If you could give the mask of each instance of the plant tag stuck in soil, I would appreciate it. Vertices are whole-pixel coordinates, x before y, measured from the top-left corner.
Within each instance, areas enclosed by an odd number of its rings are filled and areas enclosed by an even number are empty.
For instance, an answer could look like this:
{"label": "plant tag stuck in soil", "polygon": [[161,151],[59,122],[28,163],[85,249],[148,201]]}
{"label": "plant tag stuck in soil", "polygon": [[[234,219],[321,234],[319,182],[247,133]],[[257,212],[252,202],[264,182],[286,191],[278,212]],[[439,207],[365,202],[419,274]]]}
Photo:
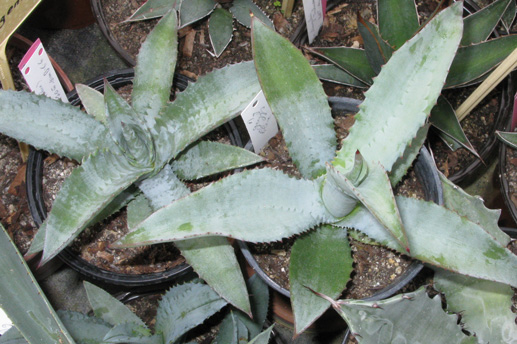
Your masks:
{"label": "plant tag stuck in soil", "polygon": [[262,91],[261,91],[243,111],[241,115],[248,131],[255,153],[259,153],[271,138],[277,134],[278,130],[278,126],[276,121]]}
{"label": "plant tag stuck in soil", "polygon": [[37,39],[25,55],[18,66],[30,89],[36,94],[43,94],[52,99],[59,99],[64,102],[68,102],[65,92],[60,82],[48,56],[39,38]]}
{"label": "plant tag stuck in soil", "polygon": [[307,23],[307,29],[309,44],[311,44],[318,34],[319,31],[323,24],[324,14],[326,10],[326,0],[303,0],[303,5],[306,23]]}
{"label": "plant tag stuck in soil", "polygon": [[0,336],[2,335],[10,329],[13,325],[12,321],[8,318],[5,312],[0,308]]}

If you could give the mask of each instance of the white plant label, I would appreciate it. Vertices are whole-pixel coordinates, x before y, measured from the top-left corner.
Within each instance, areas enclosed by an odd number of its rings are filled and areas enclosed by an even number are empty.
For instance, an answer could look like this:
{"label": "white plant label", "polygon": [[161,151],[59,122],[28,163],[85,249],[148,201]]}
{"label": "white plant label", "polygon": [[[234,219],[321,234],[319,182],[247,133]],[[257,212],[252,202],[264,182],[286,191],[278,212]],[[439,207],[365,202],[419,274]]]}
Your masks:
{"label": "white plant label", "polygon": [[36,94],[43,94],[52,99],[59,99],[64,102],[68,102],[65,92],[60,82],[40,39],[37,39],[25,55],[20,63],[18,67],[31,90]]}
{"label": "white plant label", "polygon": [[303,0],[303,5],[306,23],[307,23],[307,28],[309,44],[311,44],[318,34],[320,29],[323,25],[324,15],[326,7],[326,0]]}
{"label": "white plant label", "polygon": [[268,104],[262,91],[261,91],[243,111],[241,115],[250,136],[251,141],[253,145],[255,153],[259,153],[261,149],[265,146],[270,139],[277,134],[278,130],[277,123]]}
{"label": "white plant label", "polygon": [[6,313],[0,308],[0,335],[2,335],[10,329],[13,325],[12,321],[8,318]]}

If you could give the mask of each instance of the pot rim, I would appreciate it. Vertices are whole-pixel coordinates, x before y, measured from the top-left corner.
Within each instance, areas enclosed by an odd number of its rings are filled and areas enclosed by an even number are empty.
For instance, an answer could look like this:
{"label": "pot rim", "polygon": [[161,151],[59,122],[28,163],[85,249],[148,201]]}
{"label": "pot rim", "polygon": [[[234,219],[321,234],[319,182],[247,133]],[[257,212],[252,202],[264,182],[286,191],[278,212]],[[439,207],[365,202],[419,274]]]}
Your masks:
{"label": "pot rim", "polygon": [[101,31],[110,44],[116,52],[124,61],[128,66],[133,67],[136,65],[136,61],[119,43],[115,38],[113,34],[109,28],[107,21],[102,10],[102,5],[100,4],[100,0],[90,0],[91,7],[95,18],[99,26]]}
{"label": "pot rim", "polygon": [[[514,222],[517,223],[517,206],[513,202],[511,198],[510,183],[506,175],[506,169],[507,161],[506,154],[508,149],[507,144],[499,143],[499,172],[500,186],[500,190],[502,194],[504,203],[509,211]],[[511,130],[512,117],[509,117],[502,130],[509,131]],[[511,77],[514,73],[510,74]],[[517,79],[515,76],[514,79]]]}

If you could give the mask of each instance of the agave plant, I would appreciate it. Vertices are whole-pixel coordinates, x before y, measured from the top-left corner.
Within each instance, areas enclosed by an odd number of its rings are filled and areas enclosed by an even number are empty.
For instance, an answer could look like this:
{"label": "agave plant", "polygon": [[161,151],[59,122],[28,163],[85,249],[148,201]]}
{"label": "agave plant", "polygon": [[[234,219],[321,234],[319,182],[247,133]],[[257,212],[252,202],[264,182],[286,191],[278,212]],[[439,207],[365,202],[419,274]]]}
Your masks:
{"label": "agave plant", "polygon": [[127,21],[137,21],[155,18],[159,18],[172,9],[176,9],[179,11],[180,25],[182,27],[189,25],[209,16],[209,34],[214,56],[219,57],[231,41],[233,34],[233,17],[241,24],[249,28],[251,24],[250,13],[252,13],[273,28],[273,23],[252,0],[233,0],[233,4],[228,11],[222,8],[218,4],[216,0],[147,0]]}
{"label": "agave plant", "polygon": [[[421,28],[415,2],[411,0],[385,1],[387,0],[377,0],[378,25],[359,19],[358,24],[359,31],[364,43],[364,49],[345,47],[317,47],[308,49],[333,64],[314,66],[321,79],[361,88],[369,87],[381,68],[402,45],[406,41],[415,35]],[[497,0],[488,6],[466,17],[462,39],[444,85],[444,90],[468,86],[482,81],[492,69],[496,66],[517,47],[517,35],[510,35],[489,39],[491,34],[500,22],[512,24],[515,16],[515,2],[511,0]],[[442,95],[432,111],[430,121],[439,131],[440,135],[450,148],[455,149],[462,146],[477,156],[479,156],[463,132],[451,104]],[[443,1],[436,8],[440,9]]]}
{"label": "agave plant", "polygon": [[[199,141],[202,136],[239,114],[261,89],[252,62],[229,66],[206,75],[177,95],[174,102],[169,102],[170,92],[177,54],[177,14],[173,11],[164,17],[146,39],[139,54],[134,79],[131,105],[126,102],[107,83],[104,95],[85,86],[77,86],[83,104],[90,116],[73,106],[30,93],[6,91],[0,93],[0,132],[44,150],[81,161],[81,165],[74,170],[64,183],[46,220],[40,228],[28,253],[34,253],[43,250],[42,264],[56,255],[78,235],[87,225],[103,218],[113,210],[119,208],[134,196],[125,191],[135,184],[144,196],[151,210],[155,210],[191,192],[177,176],[196,178],[263,160],[244,149],[216,143]],[[229,283],[210,282],[214,276],[229,276],[230,281],[243,280],[233,249],[225,238],[201,239],[177,244],[185,258],[208,283],[231,303],[249,313],[249,303],[246,288],[233,289]],[[144,207],[136,206],[130,217],[146,216]]]}
{"label": "agave plant", "polygon": [[417,155],[426,135],[428,116],[438,97],[461,40],[463,24],[462,3],[458,2],[441,12],[416,35],[399,49],[382,69],[371,88],[367,92],[349,134],[337,154],[333,122],[327,100],[317,76],[301,52],[258,20],[253,18],[252,37],[255,64],[263,91],[283,133],[289,151],[303,178],[295,179],[273,169],[256,169],[230,176],[163,208],[151,215],[114,245],[126,247],[198,237],[226,236],[250,242],[272,242],[297,235],[291,252],[290,269],[290,290],[297,334],[303,331],[331,305],[312,293],[310,289],[336,299],[346,287],[352,268],[347,232],[351,228],[359,230],[378,243],[431,265],[478,279],[493,281],[509,286],[516,286],[517,257],[504,247],[510,239],[497,227],[498,212],[488,211],[477,198],[471,197],[444,179],[448,191],[446,204],[442,206],[411,198],[393,196],[392,186],[398,183]]}
{"label": "agave plant", "polygon": [[[84,281],[88,299],[94,312],[93,316],[71,311],[55,311],[41,290],[24,260],[16,249],[5,229],[0,224],[0,246],[2,253],[0,257],[0,271],[3,277],[0,281],[0,306],[7,311],[15,325],[0,337],[0,343],[41,343],[45,344],[66,343],[146,343],[150,344],[185,343],[184,335],[227,305],[225,301],[207,285],[198,280],[173,287],[163,295],[158,307],[154,334],[143,321],[121,302],[102,289]],[[248,282],[252,294],[253,320],[239,310],[230,310],[220,325],[216,341],[220,343],[236,344],[241,343],[268,343],[272,327],[262,332],[263,325],[266,318],[268,302],[268,288],[260,279],[252,277]]]}
{"label": "agave plant", "polygon": [[[494,307],[492,302],[501,302],[501,296],[511,298],[511,288],[507,286],[497,286],[492,283],[483,285],[485,281],[481,282],[476,281],[470,285],[460,280],[458,284],[469,290],[462,295],[462,306],[467,305],[467,308],[461,308],[463,322],[471,322],[472,314],[479,322],[475,328],[467,327],[470,331],[475,330],[476,337],[467,335],[464,331],[464,327],[458,324],[458,314],[449,314],[442,309],[442,301],[439,295],[429,298],[423,287],[414,292],[398,295],[385,300],[376,301],[342,300],[335,301],[323,295],[318,294],[331,303],[333,307],[349,324],[351,333],[355,335],[359,343],[368,344],[401,342],[412,343],[456,343],[460,344],[491,343],[511,343],[516,339],[517,331],[514,321],[515,317],[509,309]],[[491,299],[486,298],[485,288],[491,289]],[[498,333],[490,333],[497,327],[502,330]],[[489,318],[492,323],[488,326],[484,325]],[[510,293],[503,291],[501,287],[509,289]],[[448,299],[449,305],[454,302],[453,298]],[[497,322],[497,326],[492,325]]]}

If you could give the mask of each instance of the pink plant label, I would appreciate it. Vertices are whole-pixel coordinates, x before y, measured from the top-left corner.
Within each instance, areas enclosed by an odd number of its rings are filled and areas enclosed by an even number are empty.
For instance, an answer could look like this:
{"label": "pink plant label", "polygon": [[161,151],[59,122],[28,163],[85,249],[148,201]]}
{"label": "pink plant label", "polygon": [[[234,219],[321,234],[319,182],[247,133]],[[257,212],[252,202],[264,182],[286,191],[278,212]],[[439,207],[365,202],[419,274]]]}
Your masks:
{"label": "pink plant label", "polygon": [[23,58],[18,67],[27,83],[31,91],[38,95],[42,94],[53,99],[59,99],[64,102],[68,102],[65,92],[60,82],[48,56],[39,38],[37,39],[30,48]]}
{"label": "pink plant label", "polygon": [[261,91],[243,111],[241,115],[249,134],[255,153],[259,153],[263,147],[267,144],[269,140],[277,134],[278,130],[278,126],[276,121],[262,91]]}
{"label": "pink plant label", "polygon": [[323,24],[324,15],[326,11],[326,4],[327,0],[303,0],[303,5],[306,23],[307,23],[307,29],[309,44],[312,43],[318,34]]}

